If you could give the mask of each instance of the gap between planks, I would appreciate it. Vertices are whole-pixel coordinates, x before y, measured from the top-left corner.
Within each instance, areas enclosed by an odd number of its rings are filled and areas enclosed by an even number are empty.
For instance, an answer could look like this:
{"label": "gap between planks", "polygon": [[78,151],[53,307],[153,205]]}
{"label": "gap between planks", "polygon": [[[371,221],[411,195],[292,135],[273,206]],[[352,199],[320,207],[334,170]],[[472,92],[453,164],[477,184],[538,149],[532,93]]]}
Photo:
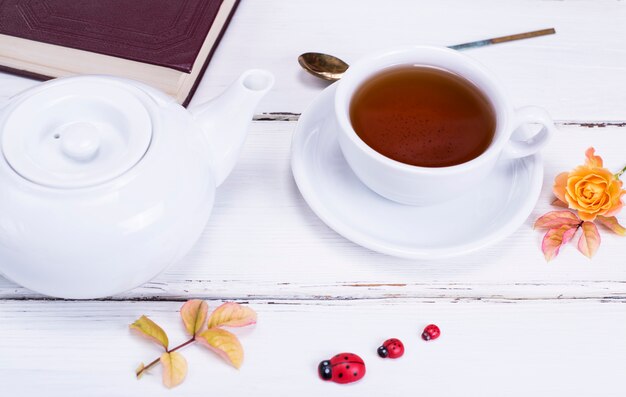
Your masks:
{"label": "gap between planks", "polygon": [[146,297],[114,297],[82,300],[78,299],[68,299],[40,296],[35,296],[0,298],[0,303],[21,302],[65,302],[69,303],[108,302],[114,303],[127,302],[183,302],[193,299],[199,299],[208,301],[235,302],[242,304],[269,305],[332,306],[341,306],[359,304],[383,304],[387,305],[420,304],[443,304],[447,303],[462,304],[474,303],[505,304],[528,303],[542,303],[562,302],[566,303],[581,302],[588,302],[622,304],[626,304],[626,297],[617,296],[591,297],[520,297],[516,298],[494,297],[421,297],[417,298],[397,297],[361,297],[357,298],[351,297],[321,297],[317,296],[305,297],[288,297],[264,298],[244,297],[240,298],[234,297],[211,297],[191,295],[187,296],[174,296],[166,297],[162,296]]}
{"label": "gap between planks", "polygon": [[[182,301],[193,298],[209,300],[226,300],[283,301],[287,300],[302,301],[342,301],[351,302],[385,300],[389,302],[407,299],[427,301],[437,300],[448,301],[501,300],[513,301],[534,300],[563,300],[583,298],[593,300],[626,300],[625,281],[609,280],[570,280],[566,282],[521,282],[498,284],[479,282],[466,283],[458,282],[428,282],[382,283],[347,281],[335,284],[305,284],[285,282],[259,284],[254,294],[241,287],[247,283],[243,280],[188,280],[171,283],[159,281],[150,281],[135,289],[116,296],[102,298],[101,300],[134,301]],[[15,287],[0,288],[0,300],[56,300],[15,285]],[[291,285],[299,287],[297,291],[288,289]]]}
{"label": "gap between planks", "polygon": [[[626,127],[626,121],[611,121],[605,120],[587,121],[565,120],[554,121],[557,126],[570,126],[590,128],[620,127],[622,128]],[[288,122],[297,121],[302,113],[284,112],[272,112],[268,113],[257,114],[253,117],[253,121],[261,122],[266,121],[274,122],[279,121]]]}

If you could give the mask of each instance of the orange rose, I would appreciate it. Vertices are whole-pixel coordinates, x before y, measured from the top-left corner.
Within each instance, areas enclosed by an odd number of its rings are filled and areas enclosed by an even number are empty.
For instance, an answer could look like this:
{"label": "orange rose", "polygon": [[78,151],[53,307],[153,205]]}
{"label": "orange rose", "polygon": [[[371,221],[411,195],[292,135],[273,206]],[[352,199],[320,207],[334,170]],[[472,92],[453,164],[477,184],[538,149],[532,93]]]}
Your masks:
{"label": "orange rose", "polygon": [[555,179],[553,190],[558,199],[567,204],[570,209],[577,210],[579,217],[585,221],[592,221],[598,216],[604,216],[609,217],[615,215],[623,206],[621,198],[626,192],[622,187],[622,182],[610,171],[603,167],[602,158],[594,155],[594,147],[586,150],[586,160],[585,165],[579,166],[570,172],[561,173]]}

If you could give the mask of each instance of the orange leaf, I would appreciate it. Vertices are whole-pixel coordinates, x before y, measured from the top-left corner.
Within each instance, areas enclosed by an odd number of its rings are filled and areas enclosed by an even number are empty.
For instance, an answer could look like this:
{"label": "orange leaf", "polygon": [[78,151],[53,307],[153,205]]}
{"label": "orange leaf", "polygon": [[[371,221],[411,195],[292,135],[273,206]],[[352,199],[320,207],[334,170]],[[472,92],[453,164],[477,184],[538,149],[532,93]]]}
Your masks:
{"label": "orange leaf", "polygon": [[622,236],[626,235],[626,228],[620,225],[616,217],[614,216],[611,217],[597,216],[596,221],[605,227],[617,234]]}
{"label": "orange leaf", "polygon": [[546,260],[549,261],[555,258],[559,254],[559,249],[573,238],[577,230],[577,226],[565,225],[558,228],[554,228],[549,230],[544,237],[542,243],[542,251]]}
{"label": "orange leaf", "polygon": [[257,315],[255,311],[248,307],[242,306],[236,303],[228,302],[221,305],[213,311],[208,321],[208,328],[212,328],[221,326],[236,327],[240,327],[255,324],[257,319]]}
{"label": "orange leaf", "polygon": [[582,253],[589,258],[593,257],[600,245],[601,241],[600,235],[596,226],[593,222],[585,221],[581,227],[583,232],[578,242],[578,250]]}
{"label": "orange leaf", "polygon": [[551,211],[542,216],[538,218],[533,227],[541,229],[553,229],[568,225],[571,226],[577,226],[581,221],[576,214],[570,211]]}
{"label": "orange leaf", "polygon": [[160,358],[160,362],[163,366],[163,373],[162,377],[163,383],[167,388],[172,388],[182,383],[186,376],[187,372],[187,363],[184,357],[179,352],[164,352]]}
{"label": "orange leaf", "polygon": [[196,339],[200,344],[208,348],[230,363],[236,368],[240,367],[243,361],[243,348],[235,335],[221,328],[211,328],[199,334]]}
{"label": "orange leaf", "polygon": [[140,318],[130,325],[130,329],[134,331],[140,335],[157,343],[163,346],[165,350],[167,350],[169,341],[166,333],[161,327],[151,320],[144,315],[143,314]]}
{"label": "orange leaf", "polygon": [[585,164],[590,167],[594,167],[601,168],[603,167],[603,161],[601,157],[595,155],[595,148],[591,147],[587,149],[585,153],[586,157],[586,162]]}
{"label": "orange leaf", "polygon": [[186,302],[181,308],[180,312],[186,330],[189,335],[193,336],[202,330],[207,319],[208,307],[207,303],[205,301],[194,299]]}

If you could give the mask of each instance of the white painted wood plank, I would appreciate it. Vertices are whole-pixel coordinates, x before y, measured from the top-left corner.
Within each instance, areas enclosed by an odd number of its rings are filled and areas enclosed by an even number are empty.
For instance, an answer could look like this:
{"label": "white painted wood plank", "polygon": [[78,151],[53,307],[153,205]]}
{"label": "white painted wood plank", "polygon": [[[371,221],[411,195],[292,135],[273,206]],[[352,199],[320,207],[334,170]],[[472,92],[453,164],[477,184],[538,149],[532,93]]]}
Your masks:
{"label": "white painted wood plank", "polygon": [[[565,248],[557,259],[547,265],[540,251],[541,232],[532,230],[533,220],[550,209],[553,176],[583,162],[585,149],[593,144],[608,166],[617,170],[626,163],[626,127],[590,128],[564,124],[546,150],[544,189],[538,204],[531,216],[515,234],[496,245],[466,256],[436,261],[405,260],[375,253],[352,243],[337,234],[322,223],[307,206],[294,183],[289,164],[289,146],[295,122],[255,122],[241,159],[234,172],[218,192],[214,213],[201,239],[188,256],[151,282],[115,299],[203,297],[241,299],[355,299],[420,297],[425,298],[450,297],[526,299],[591,297],[612,299],[626,297],[626,239],[603,231],[601,248],[593,260],[586,259],[572,245]],[[0,278],[0,298],[39,296]]]}
{"label": "white painted wood plank", "polygon": [[[532,0],[475,0],[470,2],[461,0],[396,0],[389,2],[374,0],[347,1],[325,0],[307,1],[243,0],[210,65],[196,95],[195,101],[205,100],[219,93],[243,71],[249,68],[265,68],[276,74],[276,87],[260,105],[259,112],[302,112],[325,84],[301,71],[296,60],[299,53],[317,51],[336,54],[350,63],[373,51],[403,45],[448,45],[550,27],[556,27],[556,35],[466,51],[468,55],[484,63],[503,82],[516,106],[532,104],[546,107],[555,119],[570,120],[626,120],[626,78],[626,45],[623,39],[626,35],[626,3],[616,0],[580,0],[554,1]],[[30,80],[0,74],[0,94],[9,95],[33,84]]]}
{"label": "white painted wood plank", "polygon": [[260,111],[303,111],[325,84],[301,71],[296,59],[302,52],[315,51],[336,54],[349,63],[373,51],[403,45],[448,45],[550,27],[556,27],[557,35],[466,51],[468,55],[484,63],[505,84],[515,105],[533,104],[546,107],[556,119],[589,120],[611,120],[626,119],[626,78],[626,43],[623,39],[626,35],[626,3],[614,0],[544,1],[540,0],[438,0],[396,0],[389,2],[375,0],[347,1],[326,0],[306,1],[243,0],[230,28],[209,67],[196,100],[203,100],[218,92],[241,71],[251,67],[267,68],[276,74],[276,87],[260,107]]}
{"label": "white painted wood plank", "polygon": [[[237,170],[219,192],[214,215],[199,243],[187,257],[153,281],[116,299],[185,299],[190,296],[251,300],[261,319],[255,329],[238,331],[248,355],[239,373],[195,346],[184,351],[190,366],[189,379],[174,392],[161,387],[158,372],[137,382],[132,373],[138,362],[156,357],[159,350],[129,334],[127,325],[143,313],[164,325],[175,342],[184,338],[177,313],[180,302],[73,302],[15,301],[10,298],[41,298],[0,277],[0,395],[56,395],[81,394],[93,396],[130,395],[308,395],[585,396],[622,396],[626,322],[626,274],[624,240],[605,233],[599,254],[592,262],[585,259],[570,246],[551,264],[544,263],[538,248],[541,234],[530,229],[533,219],[549,209],[550,190],[547,185],[532,216],[516,234],[493,247],[462,258],[433,261],[406,261],[377,254],[352,244],[325,226],[308,208],[294,185],[289,166],[289,143],[295,123],[256,122]],[[258,112],[301,112],[325,85],[302,73],[295,60],[299,53],[313,50],[334,53],[351,62],[373,50],[401,44],[449,44],[553,26],[558,35],[467,52],[493,70],[509,91],[514,103],[543,105],[559,120],[626,120],[626,47],[624,43],[626,4],[616,0],[547,1],[529,0],[423,1],[397,0],[390,4],[367,0],[357,2],[244,0],[197,93],[197,101],[213,97],[244,69],[263,66],[277,74],[276,88],[262,104]],[[624,165],[625,127],[591,128],[565,125],[546,153],[546,185],[551,184],[554,175],[581,162],[584,149],[593,144],[614,169]],[[345,387],[322,382],[315,377],[316,363],[344,349],[360,353],[368,364],[368,375],[361,383]],[[399,361],[379,360],[374,351],[383,339],[393,336],[404,339],[408,354]],[[35,83],[28,80],[0,74],[0,95],[10,95]],[[442,326],[444,337],[429,345],[418,340],[419,330],[430,321]]]}
{"label": "white painted wood plank", "polygon": [[[272,305],[257,303],[252,306],[259,314],[259,322],[254,328],[237,330],[245,350],[245,361],[240,371],[236,371],[202,348],[193,345],[181,351],[189,363],[188,379],[175,390],[167,390],[160,385],[160,367],[139,381],[134,379],[134,370],[140,361],[148,362],[160,354],[158,347],[129,333],[127,326],[143,313],[165,327],[173,344],[183,342],[185,337],[177,312],[181,302],[0,302],[0,394],[10,396],[40,395],[44,390],[46,396],[86,395],[93,396],[183,395],[188,396],[286,396],[290,395],[325,396],[523,396],[623,396],[623,375],[626,371],[626,306],[623,301],[608,303],[578,301],[501,303],[496,301],[450,303],[409,300],[395,304],[387,302],[336,303],[316,302],[288,302]],[[361,382],[344,386],[323,382],[316,377],[318,362],[344,350],[360,354],[367,364],[367,375]],[[388,337],[398,337],[405,343],[406,355],[396,361],[377,358],[376,348]],[[441,339],[427,343],[418,338],[425,324],[436,322],[442,329]]]}

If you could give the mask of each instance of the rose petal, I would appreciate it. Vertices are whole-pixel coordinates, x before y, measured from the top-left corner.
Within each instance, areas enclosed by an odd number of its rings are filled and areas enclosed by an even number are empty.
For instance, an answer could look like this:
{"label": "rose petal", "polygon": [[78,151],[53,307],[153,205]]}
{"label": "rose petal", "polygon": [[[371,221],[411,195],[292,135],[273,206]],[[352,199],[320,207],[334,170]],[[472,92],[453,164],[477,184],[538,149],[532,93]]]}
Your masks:
{"label": "rose petal", "polygon": [[568,208],[577,211],[580,218],[584,221],[593,221],[600,215],[608,217],[616,215],[622,208],[621,198],[626,192],[622,188],[622,181],[618,180],[612,172],[603,167],[603,162],[601,157],[595,155],[595,150],[591,147],[586,152],[586,164],[573,169],[570,173],[559,174],[555,179],[553,190],[559,199],[567,204]]}
{"label": "rose petal", "polygon": [[587,212],[581,209],[578,210],[578,215],[582,221],[594,221],[596,218],[597,214],[596,212],[590,213],[592,212]]}
{"label": "rose petal", "polygon": [[555,195],[561,202],[565,203],[566,201],[565,197],[566,191],[567,182],[569,174],[568,172],[563,172],[556,176],[555,183],[553,187],[553,191]]}
{"label": "rose petal", "polygon": [[586,150],[585,154],[586,156],[586,160],[585,164],[590,167],[596,167],[600,168],[603,167],[603,161],[601,157],[595,155],[595,150],[592,146]]}
{"label": "rose petal", "polygon": [[609,217],[610,217],[615,215],[619,213],[623,207],[623,203],[621,202],[619,202],[619,203],[615,205],[608,211],[603,215]]}

